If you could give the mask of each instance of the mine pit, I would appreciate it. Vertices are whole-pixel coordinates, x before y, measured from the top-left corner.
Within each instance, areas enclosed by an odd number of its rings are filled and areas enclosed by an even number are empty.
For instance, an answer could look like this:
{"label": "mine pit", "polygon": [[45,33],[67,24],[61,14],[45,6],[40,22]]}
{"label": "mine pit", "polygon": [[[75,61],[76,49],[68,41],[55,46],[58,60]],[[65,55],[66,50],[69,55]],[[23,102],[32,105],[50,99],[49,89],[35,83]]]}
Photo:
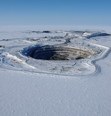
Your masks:
{"label": "mine pit", "polygon": [[84,59],[90,56],[92,54],[88,51],[83,49],[75,48],[71,47],[61,46],[49,45],[51,46],[47,45],[46,46],[36,47],[35,48],[31,48],[27,51],[27,55],[35,59],[46,60],[77,60]]}

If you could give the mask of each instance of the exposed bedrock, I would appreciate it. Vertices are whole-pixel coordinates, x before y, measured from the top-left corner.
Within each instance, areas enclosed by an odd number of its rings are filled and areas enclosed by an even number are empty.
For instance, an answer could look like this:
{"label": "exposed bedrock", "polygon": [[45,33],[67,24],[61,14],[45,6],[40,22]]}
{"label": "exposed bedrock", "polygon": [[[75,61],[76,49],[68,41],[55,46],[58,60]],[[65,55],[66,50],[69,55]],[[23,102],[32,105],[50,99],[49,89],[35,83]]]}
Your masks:
{"label": "exposed bedrock", "polygon": [[82,59],[86,58],[92,54],[88,51],[82,49],[78,49],[70,47],[62,46],[56,46],[52,45],[50,46],[46,45],[46,46],[37,47],[33,48],[31,48],[27,51],[27,55],[31,57],[36,59],[47,60],[75,60]]}

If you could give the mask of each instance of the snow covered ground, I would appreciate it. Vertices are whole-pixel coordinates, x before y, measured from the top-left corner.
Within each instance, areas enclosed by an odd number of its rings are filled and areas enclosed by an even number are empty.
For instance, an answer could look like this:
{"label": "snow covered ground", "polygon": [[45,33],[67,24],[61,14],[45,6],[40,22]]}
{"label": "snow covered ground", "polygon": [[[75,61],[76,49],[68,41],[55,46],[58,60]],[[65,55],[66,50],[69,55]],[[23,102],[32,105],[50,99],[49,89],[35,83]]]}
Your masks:
{"label": "snow covered ground", "polygon": [[[97,27],[51,27],[10,27],[0,27],[0,115],[3,116],[111,116],[111,62],[111,56],[110,52],[111,46],[111,27],[105,27],[101,28]],[[32,49],[37,45],[41,46],[40,47],[49,45],[50,47],[54,46],[58,47],[65,46],[65,52],[70,50],[66,48],[73,48],[79,50],[85,50],[85,53],[88,52],[91,54],[85,58],[79,56],[78,54],[82,52],[77,52],[77,57],[80,57],[72,60],[57,61],[51,60],[46,60],[34,59],[28,54],[32,51],[36,53],[38,52]],[[67,57],[72,58],[73,54]]]}

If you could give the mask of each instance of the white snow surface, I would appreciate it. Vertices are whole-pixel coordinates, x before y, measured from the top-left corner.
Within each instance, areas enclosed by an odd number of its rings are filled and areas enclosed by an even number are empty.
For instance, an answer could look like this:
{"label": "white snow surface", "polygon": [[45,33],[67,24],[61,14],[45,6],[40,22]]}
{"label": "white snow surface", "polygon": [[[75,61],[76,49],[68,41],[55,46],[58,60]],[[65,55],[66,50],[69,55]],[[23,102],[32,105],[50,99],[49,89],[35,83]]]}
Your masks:
{"label": "white snow surface", "polygon": [[[111,62],[111,51],[110,53],[111,45],[111,28],[109,27],[100,28],[96,27],[64,27],[66,28],[60,27],[52,27],[46,26],[32,27],[30,26],[26,27],[20,26],[22,27],[12,27],[6,26],[8,27],[0,27],[0,116],[111,116]],[[37,44],[42,45],[66,45],[69,47],[74,47],[89,50],[93,55],[85,59],[74,61],[76,60],[66,61],[65,63],[60,60],[58,64],[53,61],[44,61],[31,58],[22,54],[22,51],[30,48]],[[54,66],[55,66],[59,69],[54,72],[49,70]],[[58,70],[63,66],[67,67],[62,73]],[[43,31],[48,31],[52,33],[43,33]],[[65,70],[70,66],[70,70]],[[73,63],[78,65],[72,66]],[[85,66],[87,70],[83,70]],[[77,69],[81,70],[83,71],[79,72]],[[68,44],[68,40],[70,40]],[[73,70],[71,69],[73,66]]]}

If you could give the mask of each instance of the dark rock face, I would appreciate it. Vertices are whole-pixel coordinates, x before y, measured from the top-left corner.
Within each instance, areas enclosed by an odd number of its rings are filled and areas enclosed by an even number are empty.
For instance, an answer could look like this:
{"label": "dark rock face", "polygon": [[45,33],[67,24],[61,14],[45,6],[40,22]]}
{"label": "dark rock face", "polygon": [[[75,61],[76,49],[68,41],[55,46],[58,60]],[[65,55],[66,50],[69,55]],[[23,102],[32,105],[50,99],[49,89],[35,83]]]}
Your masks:
{"label": "dark rock face", "polygon": [[48,60],[78,60],[86,58],[91,55],[91,53],[85,50],[73,48],[67,47],[62,46],[64,47],[58,46],[50,46],[46,45],[48,46],[43,46],[39,47],[31,48],[28,50],[27,55],[35,59]]}
{"label": "dark rock face", "polygon": [[52,33],[49,31],[43,31],[43,33]]}
{"label": "dark rock face", "polygon": [[5,48],[5,46],[4,45],[0,45],[0,48]]}

